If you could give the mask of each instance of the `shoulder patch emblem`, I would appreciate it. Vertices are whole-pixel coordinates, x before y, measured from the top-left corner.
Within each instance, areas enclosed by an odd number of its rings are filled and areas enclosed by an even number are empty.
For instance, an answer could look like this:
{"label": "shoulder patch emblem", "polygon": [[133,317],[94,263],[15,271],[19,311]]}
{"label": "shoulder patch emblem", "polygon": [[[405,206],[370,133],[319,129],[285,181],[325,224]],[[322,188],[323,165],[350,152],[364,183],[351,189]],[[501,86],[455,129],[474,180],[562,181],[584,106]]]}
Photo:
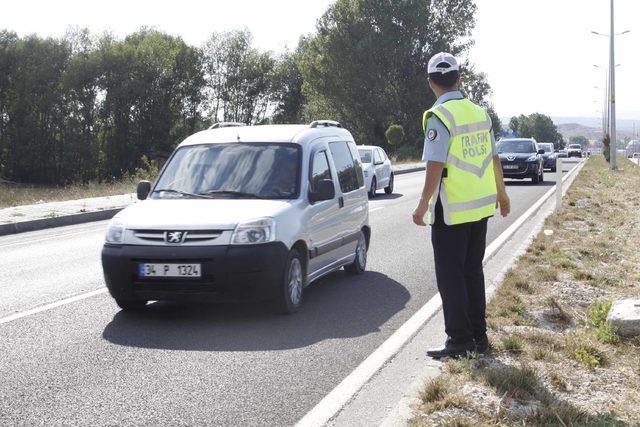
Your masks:
{"label": "shoulder patch emblem", "polygon": [[431,141],[435,140],[437,138],[438,134],[436,130],[434,129],[429,129],[427,135],[428,139]]}

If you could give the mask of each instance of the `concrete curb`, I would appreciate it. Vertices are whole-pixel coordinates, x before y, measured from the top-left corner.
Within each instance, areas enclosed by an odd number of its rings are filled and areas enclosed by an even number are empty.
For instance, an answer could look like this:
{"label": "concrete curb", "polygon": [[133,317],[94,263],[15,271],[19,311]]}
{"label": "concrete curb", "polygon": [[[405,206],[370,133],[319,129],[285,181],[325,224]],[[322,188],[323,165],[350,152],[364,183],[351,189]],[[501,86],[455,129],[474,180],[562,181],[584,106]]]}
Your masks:
{"label": "concrete curb", "polygon": [[43,218],[34,220],[5,224],[0,224],[0,236],[8,235],[51,228],[85,223],[110,219],[125,207],[115,208],[83,213],[74,214],[48,218]]}
{"label": "concrete curb", "polygon": [[416,172],[422,171],[426,170],[424,166],[420,167],[411,168],[407,169],[395,170],[393,172],[394,175],[399,175]]}

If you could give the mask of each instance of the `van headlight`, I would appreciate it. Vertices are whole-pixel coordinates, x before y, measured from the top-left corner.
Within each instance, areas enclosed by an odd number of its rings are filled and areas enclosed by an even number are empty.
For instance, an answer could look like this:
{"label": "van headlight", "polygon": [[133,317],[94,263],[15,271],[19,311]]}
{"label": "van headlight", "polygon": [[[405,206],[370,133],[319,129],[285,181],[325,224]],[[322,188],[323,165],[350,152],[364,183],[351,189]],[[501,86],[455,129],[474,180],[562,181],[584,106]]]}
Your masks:
{"label": "van headlight", "polygon": [[105,238],[106,243],[117,244],[121,244],[124,240],[125,224],[118,220],[112,220],[109,225],[107,231]]}
{"label": "van headlight", "polygon": [[533,155],[531,156],[525,161],[530,162],[536,162],[538,159],[537,155]]}
{"label": "van headlight", "polygon": [[241,223],[236,226],[231,239],[231,244],[257,244],[275,241],[275,221],[271,218],[260,218],[262,219],[253,220]]}

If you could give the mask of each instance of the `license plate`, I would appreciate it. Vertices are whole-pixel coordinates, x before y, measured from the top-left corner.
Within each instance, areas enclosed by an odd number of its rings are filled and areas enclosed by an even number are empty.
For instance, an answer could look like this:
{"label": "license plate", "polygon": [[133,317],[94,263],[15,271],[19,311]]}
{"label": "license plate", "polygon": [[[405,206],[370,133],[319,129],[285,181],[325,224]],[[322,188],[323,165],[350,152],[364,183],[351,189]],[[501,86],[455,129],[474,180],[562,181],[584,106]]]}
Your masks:
{"label": "license plate", "polygon": [[518,165],[512,164],[506,164],[508,165],[503,165],[503,169],[518,169]]}
{"label": "license plate", "polygon": [[201,277],[201,264],[175,264],[153,263],[139,263],[138,268],[139,277],[176,277],[199,278]]}

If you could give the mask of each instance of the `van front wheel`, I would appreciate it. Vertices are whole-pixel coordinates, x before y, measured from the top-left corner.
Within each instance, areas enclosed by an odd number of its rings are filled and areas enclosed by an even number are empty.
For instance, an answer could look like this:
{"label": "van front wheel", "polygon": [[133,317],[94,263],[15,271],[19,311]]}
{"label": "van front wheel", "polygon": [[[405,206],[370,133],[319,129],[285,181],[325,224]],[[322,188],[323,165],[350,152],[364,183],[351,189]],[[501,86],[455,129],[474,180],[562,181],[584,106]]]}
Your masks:
{"label": "van front wheel", "polygon": [[303,259],[300,253],[296,249],[292,249],[289,253],[286,264],[281,285],[279,287],[275,302],[277,311],[282,314],[292,314],[298,311],[302,303],[304,288],[306,280],[306,274]]}

